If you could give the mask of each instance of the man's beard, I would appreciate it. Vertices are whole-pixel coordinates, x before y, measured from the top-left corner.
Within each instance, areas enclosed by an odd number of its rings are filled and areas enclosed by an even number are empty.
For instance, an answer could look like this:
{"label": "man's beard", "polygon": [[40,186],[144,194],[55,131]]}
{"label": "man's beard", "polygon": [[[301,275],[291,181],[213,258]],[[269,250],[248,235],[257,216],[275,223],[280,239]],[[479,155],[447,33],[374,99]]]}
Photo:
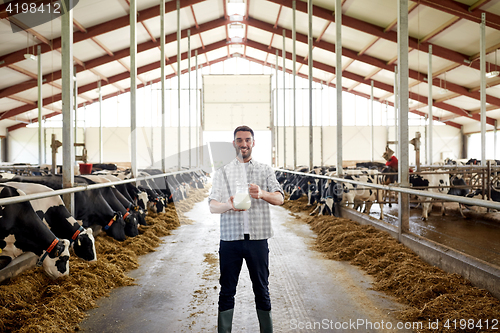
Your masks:
{"label": "man's beard", "polygon": [[242,152],[241,148],[238,148],[237,146],[236,151],[237,156],[243,159],[247,158],[251,156],[251,148],[246,149],[244,153]]}

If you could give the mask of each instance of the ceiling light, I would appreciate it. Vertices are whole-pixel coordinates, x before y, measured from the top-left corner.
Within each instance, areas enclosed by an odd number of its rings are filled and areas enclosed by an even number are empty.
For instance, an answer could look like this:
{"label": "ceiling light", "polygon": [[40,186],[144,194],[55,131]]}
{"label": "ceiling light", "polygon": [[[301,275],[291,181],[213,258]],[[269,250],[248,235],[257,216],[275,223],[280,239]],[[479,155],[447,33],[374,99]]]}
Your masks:
{"label": "ceiling light", "polygon": [[442,87],[439,91],[440,94],[445,94],[449,91],[447,89],[443,88]]}
{"label": "ceiling light", "polygon": [[500,75],[500,72],[498,71],[491,71],[485,74],[486,78],[492,78],[496,77]]}
{"label": "ceiling light", "polygon": [[32,61],[36,61],[37,59],[37,57],[35,55],[31,54],[24,54],[25,59],[32,60]]}

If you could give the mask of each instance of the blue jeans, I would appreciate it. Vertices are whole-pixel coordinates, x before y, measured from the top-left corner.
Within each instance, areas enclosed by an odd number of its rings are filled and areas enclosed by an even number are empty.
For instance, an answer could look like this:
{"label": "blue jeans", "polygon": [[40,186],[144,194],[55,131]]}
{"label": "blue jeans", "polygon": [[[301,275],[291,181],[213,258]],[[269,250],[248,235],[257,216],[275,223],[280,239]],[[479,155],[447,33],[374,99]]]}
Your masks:
{"label": "blue jeans", "polygon": [[262,310],[267,311],[271,311],[271,305],[268,286],[269,270],[269,251],[267,239],[261,240],[249,240],[247,235],[245,235],[245,240],[231,241],[220,241],[219,255],[220,263],[220,283],[221,287],[219,295],[219,310],[220,312],[234,308],[234,297],[236,293],[237,284],[243,261],[244,258],[246,263],[252,283],[252,286],[255,297],[256,308]]}

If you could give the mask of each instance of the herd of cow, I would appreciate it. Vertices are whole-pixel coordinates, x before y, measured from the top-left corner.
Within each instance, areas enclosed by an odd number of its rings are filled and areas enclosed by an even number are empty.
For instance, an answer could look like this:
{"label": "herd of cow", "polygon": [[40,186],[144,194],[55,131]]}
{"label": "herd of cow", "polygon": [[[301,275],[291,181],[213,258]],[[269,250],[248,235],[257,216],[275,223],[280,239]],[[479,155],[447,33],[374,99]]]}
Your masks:
{"label": "herd of cow", "polygon": [[[206,182],[206,175],[201,172],[188,171],[181,173],[149,179],[143,178],[164,173],[160,170],[148,169],[140,172],[136,178],[140,179],[135,185],[129,183],[74,193],[75,199],[74,216],[67,210],[60,196],[53,196],[45,198],[0,206],[0,269],[4,268],[15,258],[24,252],[32,252],[38,256],[37,266],[43,266],[47,275],[54,279],[69,274],[69,251],[71,247],[75,255],[85,260],[92,261],[97,259],[95,247],[94,231],[101,230],[118,241],[124,241],[127,237],[133,237],[139,234],[138,225],[146,225],[145,217],[148,211],[163,213],[167,204],[185,199],[190,188],[203,188]],[[0,199],[62,189],[62,175],[20,176],[8,173],[0,174]],[[111,171],[103,170],[95,174],[76,176],[74,182],[75,186],[112,182],[131,178],[130,171]]]}
{"label": "herd of cow", "polygon": [[[280,170],[276,171],[276,175],[285,193],[289,194],[289,200],[296,200],[305,195],[308,201],[308,206],[317,205],[310,215],[337,215],[336,208],[343,204],[355,209],[360,209],[364,206],[363,212],[369,214],[372,205],[377,202],[380,207],[380,220],[384,217],[384,205],[387,201],[388,191],[374,189],[367,186],[361,186],[344,182],[340,183],[332,179],[316,177],[318,175],[337,178],[336,167],[315,167],[311,170],[306,167],[300,167],[293,171],[307,174],[298,174]],[[410,183],[413,189],[472,198],[483,198],[481,189],[470,190],[465,180],[459,175],[442,170],[437,170],[432,173],[418,174],[410,173]],[[397,182],[397,174],[380,163],[358,163],[356,169],[345,169],[342,178],[369,184],[387,185]],[[434,203],[432,198],[419,195],[417,200],[421,201],[422,211],[422,219],[427,220]],[[500,192],[491,191],[491,200],[500,201]],[[445,205],[441,202],[441,214],[445,214]],[[464,205],[459,205],[460,212],[464,218],[463,209]]]}

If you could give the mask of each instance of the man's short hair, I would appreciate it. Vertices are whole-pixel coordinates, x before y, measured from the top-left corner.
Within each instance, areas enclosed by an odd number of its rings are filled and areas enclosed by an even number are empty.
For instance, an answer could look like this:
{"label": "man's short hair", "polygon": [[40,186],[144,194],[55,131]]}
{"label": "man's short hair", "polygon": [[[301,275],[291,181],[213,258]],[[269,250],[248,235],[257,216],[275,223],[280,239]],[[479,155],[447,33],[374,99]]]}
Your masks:
{"label": "man's short hair", "polygon": [[233,139],[234,138],[236,137],[236,133],[240,131],[247,131],[251,133],[252,137],[252,139],[254,138],[254,134],[253,130],[249,127],[245,125],[241,125],[243,126],[238,126],[234,131]]}

